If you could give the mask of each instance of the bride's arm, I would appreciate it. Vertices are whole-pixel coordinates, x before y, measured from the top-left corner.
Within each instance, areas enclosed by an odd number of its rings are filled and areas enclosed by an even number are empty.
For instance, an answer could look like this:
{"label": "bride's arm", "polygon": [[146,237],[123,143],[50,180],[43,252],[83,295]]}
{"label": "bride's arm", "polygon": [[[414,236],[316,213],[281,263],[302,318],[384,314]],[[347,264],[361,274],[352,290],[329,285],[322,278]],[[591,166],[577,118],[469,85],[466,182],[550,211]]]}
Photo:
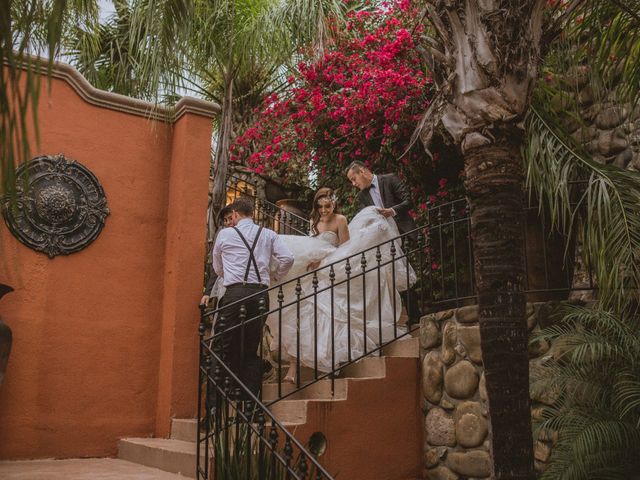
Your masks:
{"label": "bride's arm", "polygon": [[339,215],[338,218],[338,234],[339,244],[341,245],[350,239],[347,220],[345,216]]}

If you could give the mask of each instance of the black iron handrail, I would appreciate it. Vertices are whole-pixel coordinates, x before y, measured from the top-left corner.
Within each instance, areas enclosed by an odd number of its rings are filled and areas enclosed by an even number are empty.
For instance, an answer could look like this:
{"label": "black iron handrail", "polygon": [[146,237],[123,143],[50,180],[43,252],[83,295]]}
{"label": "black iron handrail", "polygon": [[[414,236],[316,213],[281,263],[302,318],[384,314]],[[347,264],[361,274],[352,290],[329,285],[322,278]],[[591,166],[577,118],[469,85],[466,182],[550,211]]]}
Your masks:
{"label": "black iron handrail", "polygon": [[[466,199],[462,198],[429,207],[425,225],[300,275],[267,290],[273,302],[269,308],[264,307],[259,314],[251,318],[241,312],[239,321],[234,325],[226,325],[225,310],[239,306],[254,296],[217,308],[202,311],[202,320],[211,315],[219,319],[212,335],[202,339],[204,362],[213,356],[205,346],[215,344],[234,332],[242,332],[254,322],[261,322],[271,314],[278,327],[275,344],[278,351],[276,370],[277,391],[272,399],[259,404],[262,408],[288,397],[324,379],[330,379],[331,394],[335,394],[335,382],[341,369],[368,356],[379,354],[386,346],[410,333],[397,312],[396,289],[411,284],[409,265],[415,270],[414,299],[424,313],[476,303],[473,255],[469,209]],[[547,225],[544,208],[535,205],[525,208],[523,223],[525,247],[524,288],[528,302],[564,298],[571,289],[590,290],[595,288],[590,273],[587,285],[573,286],[573,243]],[[366,306],[360,313],[363,347],[352,353],[352,305],[366,305],[366,298],[353,299],[355,286],[362,286],[361,295],[366,296],[367,288],[378,290],[377,317],[374,306],[369,319]],[[285,363],[283,357],[283,314],[292,315],[295,322],[295,339],[289,339],[296,351],[288,353],[295,363],[295,385],[284,391],[282,382]],[[325,301],[330,311],[330,333],[331,363],[321,369],[318,363],[318,309]],[[346,323],[347,357],[335,360],[335,297],[346,293],[346,306],[342,321]],[[301,342],[301,308],[311,305],[313,360],[302,361]],[[382,275],[391,281],[393,319],[384,319],[386,329],[384,334],[380,291]],[[303,364],[313,372],[310,379],[302,380]],[[367,337],[367,329],[377,328],[377,338]],[[208,376],[207,384],[215,380]],[[223,388],[218,383],[214,388]],[[398,277],[400,271],[405,278]]]}
{"label": "black iron handrail", "polygon": [[[336,288],[347,288],[371,274],[390,266],[394,271],[399,262],[409,261],[419,277],[414,290],[419,295],[419,305],[424,313],[476,303],[475,284],[469,210],[466,199],[462,198],[430,207],[427,214],[427,224],[358,253],[299,276],[268,290],[277,302],[265,315],[279,315],[278,336],[282,335],[281,318],[283,310],[295,308],[298,319],[296,345],[300,345],[299,309],[302,302],[314,302],[314,316],[317,315],[317,296],[326,292],[333,293]],[[552,230],[546,223],[544,210],[535,205],[525,208],[524,216],[534,219],[528,225],[523,221],[526,254],[523,269],[525,273],[524,290],[529,301],[536,301],[565,298],[568,291],[595,289],[590,273],[588,285],[572,286],[573,254],[566,254],[568,240]],[[313,380],[302,385],[300,373],[300,352],[296,351],[296,389],[284,394],[279,382],[277,400],[284,398],[324,378],[331,378],[333,391],[335,376],[341,368],[375,352],[406,334],[399,323],[400,318],[393,318],[393,337],[384,342],[381,337],[375,348],[369,349],[366,344],[362,355],[352,359],[349,344],[347,362],[332,366],[329,371],[319,372],[317,361],[313,364]],[[282,379],[282,338],[278,338],[278,378]],[[344,279],[336,280],[336,268],[341,264],[346,271]],[[296,293],[285,300],[284,291],[288,288]],[[206,312],[213,315],[225,315],[221,309]],[[243,324],[260,321],[259,317],[245,319]],[[401,254],[390,253],[399,245]],[[383,260],[381,250],[389,251]],[[392,276],[394,291],[396,278],[395,272]],[[324,276],[324,283],[320,285],[319,276]],[[351,333],[347,317],[348,339]],[[382,319],[377,318],[380,333]],[[240,329],[243,325],[238,325],[228,330]],[[379,282],[371,288],[381,288]],[[314,333],[318,329],[314,319]],[[314,338],[314,346],[317,351],[317,342]],[[368,327],[365,317],[363,327]],[[353,273],[359,266],[361,271]],[[214,336],[226,334],[222,331]],[[371,261],[374,255],[378,261]],[[306,293],[302,287],[306,283]]]}
{"label": "black iron handrail", "polygon": [[[224,480],[230,472],[235,478],[256,479],[335,480],[308,450],[275,418],[268,409],[240,380],[225,362],[224,355],[216,342],[205,341],[204,336],[206,328],[205,323],[200,323],[200,377],[198,397],[198,411],[205,413],[198,418],[196,473],[199,480]],[[279,445],[281,435],[284,441]]]}
{"label": "black iron handrail", "polygon": [[[427,296],[428,310],[436,311],[476,302],[476,281],[473,267],[474,263],[469,206],[466,198],[459,198],[451,201],[431,206],[427,212],[427,226],[426,233],[428,248],[427,254],[431,261],[429,266]],[[525,255],[523,269],[524,275],[523,290],[529,302],[564,299],[570,291],[587,291],[596,289],[591,269],[587,266],[585,272],[587,279],[586,284],[580,285],[574,283],[574,258],[575,240],[563,234],[551,225],[546,208],[538,203],[532,202],[524,208],[522,223]],[[584,182],[573,182],[578,190]]]}
{"label": "black iron handrail", "polygon": [[[394,294],[392,299],[394,318],[389,326],[389,319],[382,318],[382,301],[377,302],[377,318],[366,320],[367,308],[362,309],[364,346],[360,355],[352,355],[351,334],[357,331],[351,325],[351,312],[352,299],[350,294],[356,282],[362,286],[362,291],[366,296],[367,284],[379,291],[381,275],[391,270],[391,291],[395,293],[401,280],[404,286],[410,284],[410,269],[406,267],[408,261],[420,278],[417,285],[424,285],[425,259],[424,226],[379,243],[359,252],[308,272],[271,288],[267,291],[276,299],[277,306],[251,318],[243,318],[238,324],[222,329],[218,326],[215,333],[204,341],[214,342],[245,328],[253,322],[262,321],[267,315],[277,315],[279,324],[277,341],[278,349],[277,379],[282,379],[283,368],[282,353],[282,316],[284,311],[291,308],[296,310],[297,331],[296,346],[296,386],[291,392],[283,392],[281,382],[277,382],[278,388],[277,397],[272,401],[264,403],[268,405],[292,395],[298,391],[326,378],[331,380],[331,392],[335,391],[335,380],[340,369],[378,352],[392,342],[409,334],[396,308],[399,301]],[[303,384],[301,380],[300,329],[300,305],[304,302],[312,302],[314,314],[314,334],[317,334],[317,309],[319,304],[318,297],[324,293],[329,293],[331,307],[337,289],[346,289],[347,301],[347,358],[338,363],[332,359],[331,369],[319,369],[317,357],[317,338],[314,338],[314,364],[307,366],[313,369],[313,379]],[[207,310],[202,313],[225,320],[225,311],[264,293],[259,292],[241,300],[213,310]],[[424,288],[417,288],[418,294],[415,299],[424,311],[425,307]],[[371,329],[377,327],[378,339],[367,338],[367,328]],[[288,289],[295,291],[294,297],[286,301],[284,292]],[[336,280],[336,271],[340,267],[344,270],[344,278]],[[393,331],[383,335],[383,320],[387,329]],[[303,284],[312,290],[303,294]],[[365,305],[366,299],[360,297],[358,304]],[[401,270],[405,278],[397,277]],[[331,326],[335,323],[332,317]],[[370,339],[374,345],[369,345]]]}

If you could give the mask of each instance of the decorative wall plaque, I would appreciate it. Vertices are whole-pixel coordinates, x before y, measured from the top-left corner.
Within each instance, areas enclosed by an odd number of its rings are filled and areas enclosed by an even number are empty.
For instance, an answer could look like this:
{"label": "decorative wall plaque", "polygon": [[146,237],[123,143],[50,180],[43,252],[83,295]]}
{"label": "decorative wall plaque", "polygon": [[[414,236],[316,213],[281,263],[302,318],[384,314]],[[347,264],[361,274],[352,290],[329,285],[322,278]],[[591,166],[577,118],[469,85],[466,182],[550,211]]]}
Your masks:
{"label": "decorative wall plaque", "polygon": [[15,198],[4,197],[2,206],[5,222],[13,234],[23,243],[34,250],[46,253],[50,258],[62,254],[66,255],[82,249],[96,239],[104,225],[105,218],[109,213],[103,188],[95,176],[83,165],[60,154],[55,156],[39,156],[20,166],[16,171]]}

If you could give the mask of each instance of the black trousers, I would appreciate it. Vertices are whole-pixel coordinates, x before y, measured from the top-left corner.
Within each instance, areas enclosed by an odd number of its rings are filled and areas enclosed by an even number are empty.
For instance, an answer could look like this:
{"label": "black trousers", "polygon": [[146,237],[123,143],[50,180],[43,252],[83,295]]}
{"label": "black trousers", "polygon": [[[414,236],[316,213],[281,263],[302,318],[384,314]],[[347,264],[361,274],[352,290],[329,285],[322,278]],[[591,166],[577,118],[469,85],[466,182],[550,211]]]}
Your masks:
{"label": "black trousers", "polygon": [[407,311],[408,318],[409,323],[413,324],[418,323],[421,317],[421,310],[419,304],[419,298],[413,286],[407,290],[400,293],[401,298]]}
{"label": "black trousers", "polygon": [[[404,305],[408,316],[408,323],[413,324],[418,323],[422,315],[421,310],[421,306],[419,302],[419,297],[415,290],[415,285],[400,293]],[[416,255],[416,249],[420,248],[417,239],[417,232],[413,232],[404,238],[401,246],[407,258],[407,262],[412,253]],[[418,272],[416,269],[416,275]]]}
{"label": "black trousers", "polygon": [[[239,284],[228,287],[225,294],[220,300],[219,308],[221,308],[217,328],[223,325],[223,329],[214,333],[228,332],[221,336],[221,346],[220,350],[225,361],[232,371],[248,388],[254,395],[258,395],[262,382],[262,360],[258,353],[258,347],[261,341],[264,323],[266,318],[265,314],[269,308],[269,297],[264,286]],[[241,309],[243,305],[246,310],[244,321],[241,315]],[[236,386],[232,381],[232,387]]]}

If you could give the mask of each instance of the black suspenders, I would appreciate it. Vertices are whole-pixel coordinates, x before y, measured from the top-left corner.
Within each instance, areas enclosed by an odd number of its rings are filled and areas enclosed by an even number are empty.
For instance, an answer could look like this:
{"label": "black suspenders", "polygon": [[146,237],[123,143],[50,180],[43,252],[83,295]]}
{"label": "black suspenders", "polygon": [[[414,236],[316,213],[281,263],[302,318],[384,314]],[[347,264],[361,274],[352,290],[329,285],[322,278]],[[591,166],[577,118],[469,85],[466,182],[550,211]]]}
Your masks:
{"label": "black suspenders", "polygon": [[247,283],[250,270],[252,263],[258,279],[258,283],[261,283],[261,278],[255,257],[254,252],[256,246],[260,235],[264,227],[260,226],[251,247],[246,239],[239,230],[239,229],[234,226],[233,228],[238,234],[245,245],[249,252],[250,257],[246,267],[243,283]]}

